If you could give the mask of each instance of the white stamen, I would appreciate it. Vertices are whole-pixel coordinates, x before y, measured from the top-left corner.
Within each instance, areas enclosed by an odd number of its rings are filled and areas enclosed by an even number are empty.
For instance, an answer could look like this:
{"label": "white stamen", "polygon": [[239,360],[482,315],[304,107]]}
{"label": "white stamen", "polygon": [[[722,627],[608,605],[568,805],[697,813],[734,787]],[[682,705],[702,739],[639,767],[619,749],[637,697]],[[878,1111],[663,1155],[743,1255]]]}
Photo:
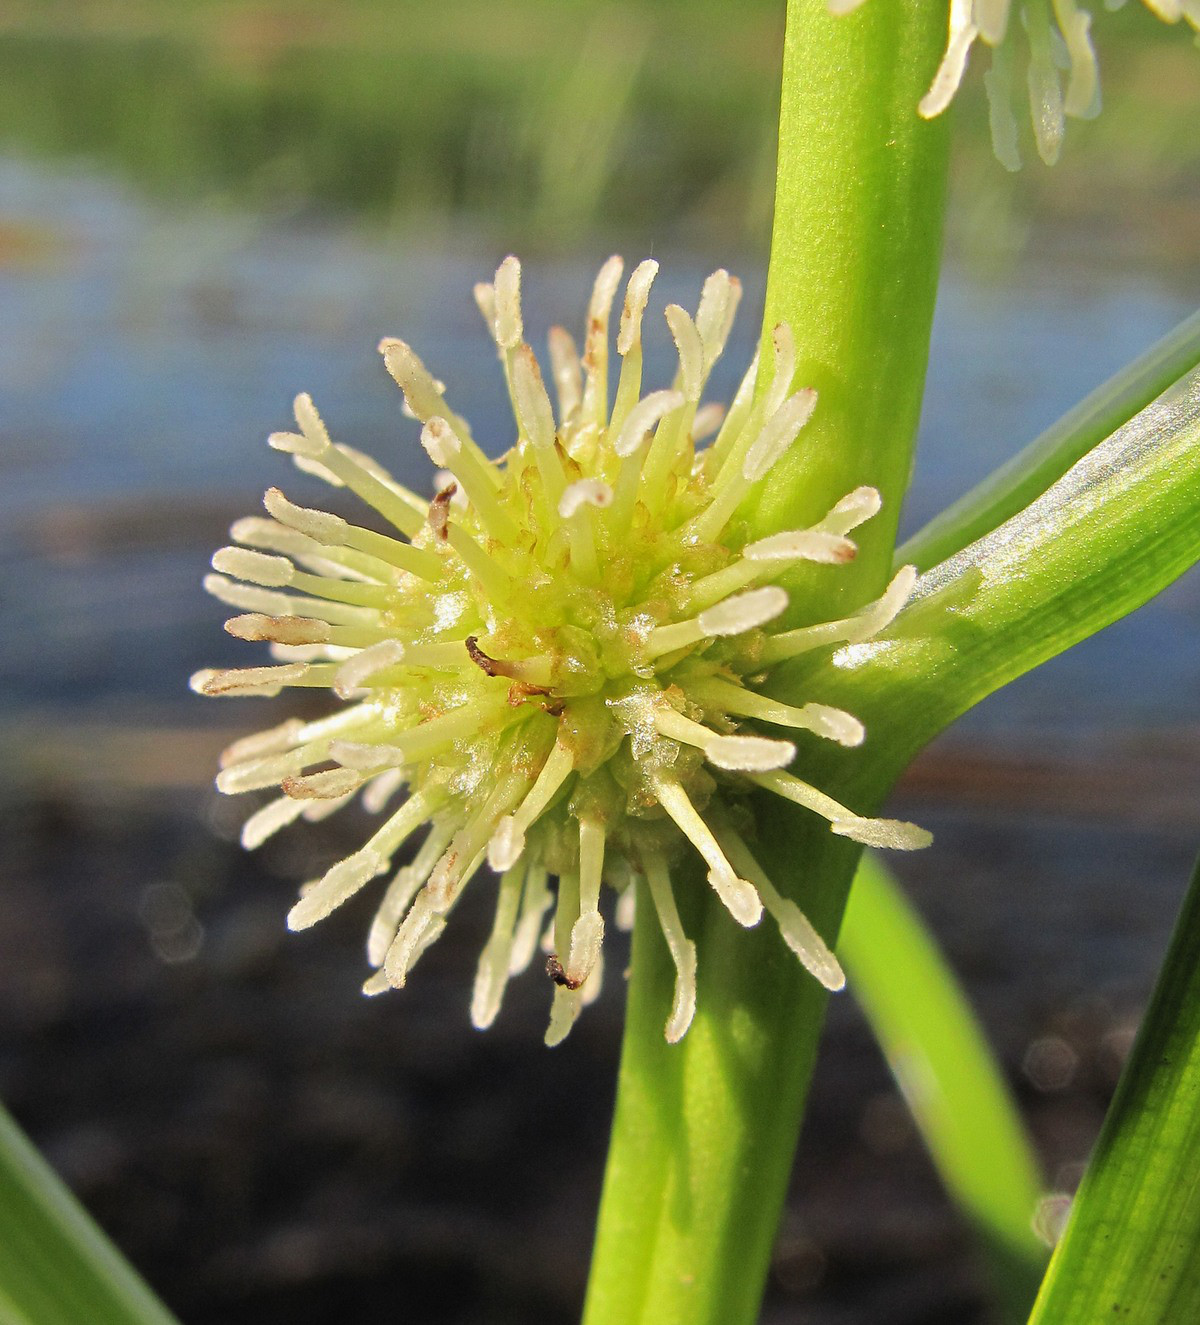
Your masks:
{"label": "white stamen", "polygon": [[496,314],[495,291],[494,285],[484,282],[478,282],[473,287],[473,296],[485,323],[489,334],[495,341],[496,337]]}
{"label": "white stamen", "polygon": [[717,767],[737,771],[763,771],[785,767],[795,759],[796,751],[792,742],[745,735],[720,735],[669,706],[659,705],[653,709],[653,721],[657,730],[666,737],[701,748],[709,761]]}
{"label": "white stamen", "polygon": [[625,933],[631,932],[634,926],[636,907],[636,888],[629,883],[619,895],[614,915],[614,922],[618,930]]}
{"label": "white stamen", "polygon": [[402,767],[398,766],[387,769],[372,777],[363,789],[361,801],[364,810],[372,814],[381,813],[391,798],[401,789],[405,782],[405,774]]}
{"label": "white stamen", "polygon": [[835,834],[849,838],[864,845],[880,848],[898,850],[913,850],[922,849],[930,845],[933,839],[931,833],[915,824],[897,820],[855,817],[831,822],[831,831]]}
{"label": "white stamen", "polygon": [[383,966],[388,950],[395,938],[400,921],[429,876],[453,835],[453,825],[444,823],[433,827],[410,864],[400,869],[389,885],[370,927],[367,944],[367,960],[373,967]]}
{"label": "white stamen", "polygon": [[287,918],[288,928],[294,931],[306,929],[325,917],[355,894],[386,867],[386,862],[376,854],[363,850],[333,866],[315,886],[311,888],[291,910]]}
{"label": "white stamen", "polygon": [[543,868],[531,866],[527,871],[520,916],[517,923],[509,966],[509,975],[517,975],[527,969],[537,950],[544,916],[553,899],[548,884],[547,871]]}
{"label": "white stamen", "polygon": [[819,524],[820,529],[833,534],[844,535],[876,515],[882,507],[882,498],[878,490],[870,486],[861,486],[848,494],[835,504]]}
{"label": "white stamen", "polygon": [[357,790],[363,782],[362,774],[355,770],[342,767],[306,775],[290,776],[283,779],[282,788],[287,796],[299,800],[325,800],[342,798]]}
{"label": "white stamen", "polygon": [[363,772],[373,772],[392,767],[401,767],[410,761],[402,747],[386,743],[370,743],[335,740],[330,743],[329,754],[345,767]]}
{"label": "white stamen", "polygon": [[189,686],[194,692],[210,696],[225,695],[248,695],[275,696],[286,685],[301,682],[310,671],[306,664],[283,664],[285,665],[238,669],[203,669],[189,677]]}
{"label": "white stamen", "polygon": [[517,257],[510,255],[503,260],[496,272],[494,288],[494,322],[496,339],[501,348],[510,349],[520,344],[523,334],[520,297],[521,268]]}
{"label": "white stamen", "polygon": [[847,538],[819,529],[806,529],[784,532],[766,537],[746,546],[743,554],[749,561],[782,561],[805,560],[827,564],[843,564],[854,559],[857,552],[856,545]]}
{"label": "white stamen", "polygon": [[305,726],[299,719],[291,718],[272,728],[239,739],[229,745],[220,755],[219,764],[220,768],[288,750],[297,744]]}
{"label": "white stamen", "polygon": [[904,850],[920,849],[930,844],[933,835],[916,825],[896,820],[870,818],[859,815],[804,781],[783,771],[747,775],[757,784],[829,820],[833,833],[867,845]]}
{"label": "white stamen", "polygon": [[668,872],[661,858],[651,857],[646,864],[646,878],[665,939],[676,970],[676,978],[671,1010],[665,1028],[665,1038],[670,1043],[677,1043],[687,1031],[694,1016],[696,997],[696,946],[685,935],[673,895]]}
{"label": "white stamen", "polygon": [[769,419],[779,410],[789,395],[796,370],[796,351],[794,335],[790,324],[784,322],[776,325],[772,333],[773,367],[772,378],[763,396],[764,418]]}
{"label": "white stamen", "polygon": [[1035,138],[1039,155],[1045,164],[1053,165],[1057,160],[1065,130],[1064,109],[1058,70],[1055,62],[1053,39],[1046,7],[1038,5],[1025,5],[1021,12],[1029,38],[1030,52],[1027,81]]}
{"label": "white stamen", "polygon": [[424,364],[408,344],[401,340],[389,337],[381,340],[378,347],[388,371],[403,392],[406,407],[414,418],[424,422],[434,415],[445,415],[444,387],[430,374]]}
{"label": "white stamen", "polygon": [[705,373],[704,348],[696,326],[689,314],[680,305],[672,304],[665,309],[666,319],[678,350],[683,392],[688,401],[697,402],[703,389]]}
{"label": "white stamen", "polygon": [[281,524],[298,531],[320,543],[330,545],[343,544],[346,540],[347,522],[336,515],[295,505],[287,499],[280,489],[272,487],[264,494],[264,504],[271,516]]}
{"label": "white stamen", "polygon": [[709,761],[717,767],[734,771],[764,771],[782,768],[792,763],[796,755],[796,749],[792,742],[752,736],[733,735],[713,737],[705,747],[705,754]]}
{"label": "white stamen", "polygon": [[405,646],[399,640],[383,640],[359,652],[352,658],[341,665],[335,675],[333,688],[340,698],[348,698],[373,676],[380,672],[403,663],[405,655]]}
{"label": "white stamen", "polygon": [[948,107],[959,87],[966,68],[971,46],[980,32],[973,21],[974,0],[951,0],[949,19],[949,36],[945,53],[928,91],[918,105],[918,114],[927,119],[934,118]]}
{"label": "white stamen", "polygon": [[604,933],[604,922],[599,910],[584,911],[575,922],[571,932],[569,952],[565,968],[567,977],[581,986],[590,975],[599,957]]}
{"label": "white stamen", "polygon": [[266,587],[282,587],[291,583],[295,576],[295,566],[286,558],[237,547],[225,547],[214,553],[210,562],[215,570],[250,583]]}
{"label": "white stamen", "polygon": [[328,623],[295,616],[275,616],[253,613],[226,620],[224,628],[230,635],[248,641],[272,641],[287,645],[304,645],[326,643],[330,638],[330,627]]}
{"label": "white stamen", "polygon": [[865,729],[860,721],[848,712],[834,707],[816,703],[808,703],[799,711],[809,722],[811,730],[816,734],[846,747],[858,747],[865,738]]}
{"label": "white stamen", "polygon": [[552,326],[548,334],[548,347],[551,366],[551,374],[558,400],[560,420],[565,424],[574,416],[580,405],[582,397],[582,367],[575,342],[568,332],[560,326]]}
{"label": "white stamen", "polygon": [[845,976],[837,959],[808,919],[794,902],[783,897],[773,885],[766,873],[737,833],[722,823],[716,829],[720,842],[736,868],[753,881],[768,912],[776,922],[787,945],[809,971],[827,990],[836,991],[845,987]]}
{"label": "white stamen", "polygon": [[566,1038],[578,1017],[582,1004],[580,991],[557,986],[554,990],[550,1021],[544,1040],[547,1047],[555,1047]]}
{"label": "white stamen", "polygon": [[812,415],[817,399],[817,393],[812,388],[805,388],[791,395],[768,420],[759,435],[747,451],[742,468],[743,478],[754,483],[762,478],[793,443],[797,435]]}
{"label": "white stamen", "polygon": [[785,591],[777,586],[766,586],[734,595],[700,613],[697,619],[700,630],[705,637],[720,637],[736,635],[763,625],[780,615],[787,607],[788,597]]}
{"label": "white stamen", "polygon": [[253,851],[275,833],[301,816],[305,807],[303,802],[285,796],[270,802],[251,815],[244,823],[240,837],[242,848]]}
{"label": "white stamen", "polygon": [[555,428],[552,407],[544,386],[536,358],[529,347],[522,345],[512,359],[512,383],[514,402],[519,422],[525,434],[535,447],[546,449],[553,447],[555,439]]}
{"label": "white stamen", "polygon": [[525,837],[512,816],[507,816],[499,822],[488,843],[488,864],[494,871],[505,872],[514,866],[524,851]]}
{"label": "white stamen", "polygon": [[567,486],[558,502],[558,514],[565,519],[570,519],[585,505],[603,509],[611,505],[613,498],[613,491],[609,485],[595,478],[585,478],[577,481]]}
{"label": "white stamen", "polygon": [[500,1009],[504,990],[509,978],[509,968],[514,938],[514,929],[521,895],[524,869],[513,869],[506,872],[501,879],[492,932],[479,960],[472,996],[470,1015],[472,1023],[477,1029],[485,1029],[492,1024]]}
{"label": "white stamen", "polygon": [[721,353],[730,330],[741,294],[741,284],[724,269],[717,269],[704,282],[695,321],[697,330],[703,345],[706,369],[710,369]]}
{"label": "white stamen", "polygon": [[624,357],[640,342],[642,321],[651,286],[659,270],[659,264],[651,259],[646,259],[635,268],[628,281],[617,337],[617,352]]}
{"label": "white stamen", "polygon": [[1011,0],[973,0],[972,17],[984,41],[993,47],[997,46],[1004,40],[1008,23]]}
{"label": "white stamen", "polygon": [[706,439],[717,432],[721,425],[726,413],[725,407],[717,402],[711,402],[698,409],[693,420],[692,433],[693,442],[698,442]]}
{"label": "white stamen", "polygon": [[549,804],[574,769],[574,757],[565,745],[556,742],[546,759],[534,783],[514,813],[500,818],[496,824],[488,844],[488,862],[496,872],[503,872],[512,867],[524,849],[526,831]]}
{"label": "white stamen", "polygon": [[435,465],[440,466],[452,472],[454,460],[462,451],[461,443],[451,427],[442,417],[432,417],[426,424],[421,433],[420,442]]}
{"label": "white stamen", "polygon": [[614,451],[622,458],[632,455],[642,445],[647,433],[672,411],[684,405],[685,399],[682,393],[674,390],[664,390],[651,393],[638,402],[629,413],[614,444]]}
{"label": "white stamen", "polygon": [[[737,922],[746,927],[754,927],[761,917],[762,904],[752,885],[735,874],[712,833],[692,804],[682,786],[673,780],[649,771],[647,778],[660,804],[710,866],[708,881]],[[785,776],[781,774],[754,774],[755,778]]]}

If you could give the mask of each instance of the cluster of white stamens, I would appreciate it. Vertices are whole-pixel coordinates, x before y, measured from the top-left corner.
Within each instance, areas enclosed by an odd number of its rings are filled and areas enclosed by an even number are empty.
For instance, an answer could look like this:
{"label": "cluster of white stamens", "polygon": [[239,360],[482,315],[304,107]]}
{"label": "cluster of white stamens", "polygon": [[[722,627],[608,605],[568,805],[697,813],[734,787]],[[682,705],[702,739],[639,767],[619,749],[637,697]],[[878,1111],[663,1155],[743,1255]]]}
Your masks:
{"label": "cluster of white stamens", "polygon": [[[495,1018],[508,976],[529,966],[540,938],[556,985],[547,1042],[557,1043],[601,985],[604,882],[616,889],[627,921],[637,881],[643,880],[676,967],[678,984],[665,1033],[673,1042],[687,1030],[696,1001],[696,958],[675,904],[669,867],[689,844],[706,862],[710,884],[739,924],[757,925],[765,908],[805,967],[831,989],[844,982],[837,961],[796,905],[771,886],[728,807],[758,785],[827,818],[834,832],[868,844],[913,849],[929,839],[914,825],[859,816],[788,771],[805,739],[859,745],[865,732],[853,715],[818,703],[791,706],[754,687],[775,664],[817,648],[868,639],[890,623],[910,595],[915,572],[903,568],[880,599],[842,620],[771,632],[789,598],[772,580],[801,561],[836,567],[856,554],[848,534],[880,509],[876,491],[861,487],[839,501],[817,525],[747,542],[736,510],[796,439],[817,402],[811,389],[791,390],[797,356],[789,328],[776,328],[768,382],[753,363],[727,413],[699,402],[728,336],[741,288],[724,270],[707,279],[695,318],[674,304],[665,313],[680,359],[674,387],[642,395],[642,320],[657,264],[644,261],[629,278],[615,342],[621,370],[610,393],[609,322],[623,268],[616,257],[603,266],[592,293],[582,356],[567,332],[554,327],[548,340],[557,414],[522,330],[519,263],[509,257],[475,296],[498,347],[517,422],[517,444],[499,461],[489,460],[410,346],[388,338],[380,348],[432,459],[449,477],[431,504],[408,492],[373,460],[332,440],[307,395],[296,399],[297,430],[269,438],[306,472],[353,491],[391,528],[386,534],[295,504],[273,487],[264,498],[269,517],[237,521],[205,587],[242,613],[226,623],[237,638],[270,641],[275,665],[197,673],[192,687],[207,695],[273,695],[286,685],[328,688],[349,706],[313,723],[293,719],[227,749],[216,784],[225,793],[281,788],[244,823],[243,843],[251,849],[296,819],[320,819],[356,797],[383,822],[362,848],[303,888],[288,925],[307,928],[389,869],[404,842],[425,828],[425,840],[387,886],[370,930],[368,994],[400,986],[485,862],[501,877],[493,929],[478,966],[471,1017],[482,1028]],[[747,723],[797,734],[785,740]]]}
{"label": "cluster of white stamens", "polygon": [[[1030,46],[1026,81],[1035,140],[1039,155],[1047,165],[1057,161],[1065,130],[1065,117],[1092,119],[1100,110],[1099,73],[1091,35],[1092,15],[1073,0],[1014,0]],[[991,67],[984,80],[989,102],[992,140],[997,158],[1010,170],[1020,169],[1017,123],[1012,110],[1015,60],[1011,40],[1013,0],[950,0],[949,35],[945,53],[930,87],[917,109],[924,118],[933,118],[947,109],[961,83],[973,44],[978,38],[991,48]],[[1200,0],[1143,0],[1148,10],[1171,25],[1185,18],[1192,27],[1200,31]],[[828,0],[830,11],[838,16],[860,7],[864,0]],[[1107,9],[1119,8],[1125,0],[1105,0]],[[1068,73],[1064,93],[1060,71]]]}

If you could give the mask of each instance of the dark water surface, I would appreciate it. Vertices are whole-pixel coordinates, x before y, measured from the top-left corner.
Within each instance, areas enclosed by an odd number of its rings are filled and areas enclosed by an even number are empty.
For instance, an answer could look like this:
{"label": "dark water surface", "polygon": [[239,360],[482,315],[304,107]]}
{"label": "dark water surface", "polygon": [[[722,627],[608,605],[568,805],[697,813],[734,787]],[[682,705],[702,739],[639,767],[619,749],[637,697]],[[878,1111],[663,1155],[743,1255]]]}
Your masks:
{"label": "dark water surface", "polygon": [[[5,623],[0,653],[0,1094],[187,1322],[570,1321],[577,1312],[603,1155],[621,1015],[614,987],[556,1053],[539,1045],[546,992],[537,980],[518,982],[496,1030],[478,1037],[465,1021],[471,971],[490,917],[468,904],[405,993],[367,1003],[358,996],[365,908],[351,906],[313,934],[286,938],[281,921],[293,889],[358,836],[351,821],[244,856],[233,841],[237,816],[209,790],[213,755],[230,733],[265,724],[257,701],[217,706],[186,693],[191,670],[248,656],[219,629],[225,613],[199,589],[209,553],[272,482],[302,502],[319,496],[264,441],[308,389],[339,437],[372,453],[419,490],[428,487],[428,461],[373,348],[381,334],[402,334],[449,385],[450,399],[499,450],[510,441],[501,379],[469,292],[502,255],[459,226],[401,243],[338,220],[271,220],[233,207],[152,205],[100,170],[1,159],[0,172],[0,564]],[[1057,1189],[1074,1186],[1150,984],[1200,832],[1197,697],[1200,693],[1200,585],[1193,573],[1144,610],[986,703],[923,758],[897,796],[902,810],[935,829],[937,844],[903,871],[968,982],[1017,1088]],[[945,1202],[852,1003],[837,999],[764,1320],[907,1325],[984,1320],[966,1235]],[[1195,308],[1197,283],[1077,259],[1027,260],[1014,278],[983,280],[952,264],[941,293],[919,459],[905,524],[914,529]],[[723,399],[749,356],[761,301],[762,265],[733,255],[667,251],[653,306],[694,303],[703,275],[722,262],[744,278],[748,305],[710,393]],[[580,320],[599,249],[526,263],[526,326]],[[650,380],[669,371],[665,332],[650,354]]]}

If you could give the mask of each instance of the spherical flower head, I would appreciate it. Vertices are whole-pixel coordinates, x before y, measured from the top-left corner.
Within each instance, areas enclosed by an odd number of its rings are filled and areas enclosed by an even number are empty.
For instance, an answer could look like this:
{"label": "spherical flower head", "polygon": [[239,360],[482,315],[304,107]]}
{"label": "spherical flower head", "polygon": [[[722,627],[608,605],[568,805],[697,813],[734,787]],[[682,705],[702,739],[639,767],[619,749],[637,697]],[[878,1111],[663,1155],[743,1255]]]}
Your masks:
{"label": "spherical flower head", "polygon": [[[1033,130],[1039,156],[1049,166],[1057,161],[1065,131],[1065,117],[1093,119],[1100,111],[1099,73],[1091,35],[1092,15],[1073,0],[950,0],[948,40],[945,53],[930,87],[917,109],[924,118],[933,118],[946,110],[961,84],[972,46],[979,39],[991,48],[991,67],[984,80],[988,97],[991,134],[996,156],[1008,170],[1019,170],[1018,129],[1012,107],[1015,91],[1014,8],[1028,44],[1026,83]],[[1200,31],[1200,0],[1143,0],[1148,10],[1170,25],[1183,19]],[[857,9],[864,0],[829,0],[829,10],[837,16]],[[1108,9],[1120,8],[1125,0],[1105,0]],[[1065,91],[1061,74],[1067,74]]]}
{"label": "spherical flower head", "polygon": [[493,928],[478,967],[470,1013],[479,1028],[495,1019],[508,977],[529,965],[541,938],[554,988],[548,1043],[560,1041],[601,984],[604,883],[619,893],[618,918],[629,918],[637,880],[644,880],[678,973],[666,1038],[682,1037],[696,1006],[696,958],[673,897],[671,866],[689,851],[704,858],[709,882],[738,924],[753,927],[767,910],[803,964],[830,989],[844,982],[836,959],[798,908],[771,884],[744,837],[747,792],[765,787],[828,819],[833,832],[869,844],[911,849],[929,841],[914,825],[862,817],[788,771],[798,752],[789,733],[857,746],[865,732],[851,714],[817,703],[786,705],[758,687],[776,664],[811,650],[872,638],[906,602],[916,572],[904,567],[880,599],[844,620],[777,631],[789,597],[773,580],[802,561],[837,568],[856,555],[849,533],[879,510],[879,494],[866,486],[848,494],[816,525],[748,542],[736,510],[800,435],[817,402],[813,390],[792,390],[796,353],[788,327],[776,328],[768,381],[753,363],[727,411],[700,401],[729,333],[741,286],[723,270],[707,279],[695,317],[674,304],[665,313],[680,359],[674,386],[642,395],[642,319],[658,264],[644,261],[628,278],[611,356],[610,318],[624,270],[618,257],[603,265],[590,298],[582,355],[565,329],[550,330],[549,357],[556,409],[522,328],[519,263],[511,256],[475,295],[496,343],[516,418],[517,442],[498,462],[488,458],[411,347],[389,338],[379,347],[442,479],[431,503],[408,492],[373,460],[332,439],[308,396],[296,399],[296,430],[268,439],[306,472],[349,489],[374,510],[386,533],[295,504],[274,487],[264,497],[268,516],[237,521],[205,587],[240,612],[225,627],[241,639],[271,641],[274,665],[197,673],[192,688],[209,695],[275,694],[288,685],[330,689],[344,706],[311,723],[292,719],[228,748],[216,784],[225,793],[282,789],[246,821],[241,840],[250,849],[299,818],[319,819],[357,797],[382,823],[362,848],[304,887],[288,922],[306,929],[385,872],[409,837],[425,837],[383,890],[369,936],[367,994],[401,985],[484,865],[500,876]]}

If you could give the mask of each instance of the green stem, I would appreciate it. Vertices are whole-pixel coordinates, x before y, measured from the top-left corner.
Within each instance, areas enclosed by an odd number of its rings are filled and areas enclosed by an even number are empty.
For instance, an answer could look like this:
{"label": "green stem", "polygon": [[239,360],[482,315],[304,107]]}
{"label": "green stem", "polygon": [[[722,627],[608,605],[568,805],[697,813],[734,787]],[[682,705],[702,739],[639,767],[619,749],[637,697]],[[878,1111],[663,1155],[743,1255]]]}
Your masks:
{"label": "green stem", "polygon": [[810,424],[758,494],[751,524],[759,534],[810,523],[853,487],[869,483],[884,495],[884,511],[854,534],[861,550],[854,566],[837,571],[835,592],[858,601],[874,595],[890,563],[901,502],[907,487],[923,388],[939,267],[948,138],[947,116],[927,123],[914,112],[945,42],[945,12],[939,5],[871,2],[846,18],[832,19],[822,0],[792,0],[788,7],[781,110],[778,178],[762,350],[769,362],[770,332],[781,321],[789,322],[797,343],[796,386],[815,386],[819,403]]}
{"label": "green stem", "polygon": [[[927,354],[940,244],[946,126],[921,122],[914,111],[941,56],[945,21],[937,6],[875,2],[846,19],[831,19],[822,0],[788,0],[776,217],[767,299],[767,331],[782,319],[793,325],[798,347],[797,385],[816,385],[821,403],[802,440],[755,499],[749,520],[756,533],[808,523],[852,488],[870,482],[886,495],[887,515],[870,522],[855,569],[805,583],[808,604],[820,590],[824,616],[837,614],[838,596],[859,602],[877,591],[888,571],[900,498],[907,480]],[[698,949],[698,1009],[690,1031],[678,1046],[662,1041],[673,981],[667,953],[646,898],[639,900],[618,1100],[585,1317],[586,1325],[737,1325],[755,1320],[788,1177],[827,997],[765,922],[750,933],[739,929],[699,875],[675,878],[683,923]],[[830,834],[824,821],[762,798],[755,848],[770,875],[791,890],[821,933],[835,935],[859,848]],[[804,861],[805,889],[789,886]]]}

